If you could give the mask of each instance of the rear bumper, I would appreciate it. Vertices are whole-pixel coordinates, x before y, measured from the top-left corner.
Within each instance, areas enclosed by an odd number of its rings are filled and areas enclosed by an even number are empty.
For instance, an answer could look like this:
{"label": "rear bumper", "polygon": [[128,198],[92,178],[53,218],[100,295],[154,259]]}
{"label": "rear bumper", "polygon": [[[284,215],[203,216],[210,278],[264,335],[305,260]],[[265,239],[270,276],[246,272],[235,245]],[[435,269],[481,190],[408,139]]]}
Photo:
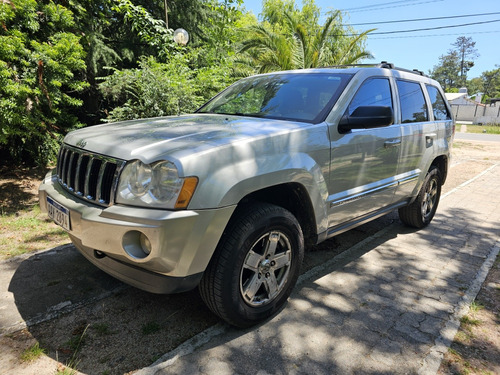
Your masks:
{"label": "rear bumper", "polygon": [[[42,212],[47,212],[47,196],[69,210],[71,228],[68,233],[75,246],[90,261],[102,270],[123,281],[141,289],[156,293],[173,293],[193,289],[199,281],[233,212],[235,207],[207,210],[168,211],[117,205],[105,208],[97,206],[79,199],[62,188],[52,173],[48,173],[38,190]],[[141,239],[146,237],[151,246],[151,251],[148,255],[142,251]]]}

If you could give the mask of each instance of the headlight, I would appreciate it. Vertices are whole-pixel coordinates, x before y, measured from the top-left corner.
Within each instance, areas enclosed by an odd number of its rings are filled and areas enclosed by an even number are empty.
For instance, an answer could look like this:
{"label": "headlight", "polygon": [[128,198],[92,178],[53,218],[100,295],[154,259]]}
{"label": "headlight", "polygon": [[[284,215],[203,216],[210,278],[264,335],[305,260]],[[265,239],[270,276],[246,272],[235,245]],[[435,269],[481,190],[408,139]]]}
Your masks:
{"label": "headlight", "polygon": [[152,170],[150,166],[145,164],[141,162],[135,162],[131,164],[126,169],[127,177],[126,175],[127,187],[131,194],[137,197],[140,197],[146,194],[151,185],[152,179]]}
{"label": "headlight", "polygon": [[162,161],[151,164],[145,164],[138,160],[127,163],[120,176],[116,200],[117,203],[150,207],[177,209],[186,208],[194,192],[198,181],[196,177],[191,177],[183,178],[179,177],[177,168],[172,162],[166,161]]}
{"label": "headlight", "polygon": [[153,182],[151,186],[151,195],[158,201],[164,203],[168,202],[177,196],[182,186],[182,181],[178,175],[177,169],[173,163],[169,162],[158,162],[153,168]]}

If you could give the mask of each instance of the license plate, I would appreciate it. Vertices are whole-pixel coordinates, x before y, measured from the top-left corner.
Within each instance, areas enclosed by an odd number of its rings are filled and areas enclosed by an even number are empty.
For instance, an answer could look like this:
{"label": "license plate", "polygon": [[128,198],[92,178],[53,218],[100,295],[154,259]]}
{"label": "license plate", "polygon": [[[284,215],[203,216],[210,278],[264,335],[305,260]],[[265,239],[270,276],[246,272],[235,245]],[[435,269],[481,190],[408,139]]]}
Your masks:
{"label": "license plate", "polygon": [[59,225],[64,229],[68,231],[71,229],[70,224],[70,215],[69,210],[49,197],[47,197],[47,205],[48,215],[55,223]]}

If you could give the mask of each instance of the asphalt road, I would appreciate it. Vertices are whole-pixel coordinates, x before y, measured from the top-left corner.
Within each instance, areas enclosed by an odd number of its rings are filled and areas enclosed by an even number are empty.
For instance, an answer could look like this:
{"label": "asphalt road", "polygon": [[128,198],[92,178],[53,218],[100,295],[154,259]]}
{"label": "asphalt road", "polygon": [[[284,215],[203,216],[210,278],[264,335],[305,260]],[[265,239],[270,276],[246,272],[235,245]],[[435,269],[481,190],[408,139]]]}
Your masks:
{"label": "asphalt road", "polygon": [[493,134],[471,133],[465,133],[457,132],[455,135],[455,139],[458,140],[462,140],[479,141],[484,142],[482,141],[491,142],[500,142],[500,135],[498,134]]}

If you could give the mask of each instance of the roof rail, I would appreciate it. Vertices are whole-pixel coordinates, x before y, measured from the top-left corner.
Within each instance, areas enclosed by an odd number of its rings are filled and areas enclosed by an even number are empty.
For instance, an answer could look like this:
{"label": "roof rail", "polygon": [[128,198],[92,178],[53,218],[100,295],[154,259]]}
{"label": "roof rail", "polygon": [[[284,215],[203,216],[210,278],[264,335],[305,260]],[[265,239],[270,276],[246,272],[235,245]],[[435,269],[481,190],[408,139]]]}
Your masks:
{"label": "roof rail", "polygon": [[395,70],[407,72],[422,75],[420,76],[425,76],[425,74],[421,71],[417,69],[410,70],[408,69],[397,67],[394,64],[386,62],[387,61],[382,61],[379,65],[378,63],[378,67],[382,68],[393,69]]}
{"label": "roof rail", "polygon": [[370,63],[366,63],[368,64],[346,64],[336,65],[326,66],[323,68],[340,68],[359,67],[379,67],[380,64]]}
{"label": "roof rail", "polygon": [[381,68],[390,69],[407,72],[415,74],[418,74],[422,76],[426,76],[422,71],[415,69],[411,70],[397,67],[392,63],[390,63],[386,61],[382,61],[381,63],[363,64],[349,64],[339,65],[329,66],[325,68],[339,68],[360,67],[370,67]]}

